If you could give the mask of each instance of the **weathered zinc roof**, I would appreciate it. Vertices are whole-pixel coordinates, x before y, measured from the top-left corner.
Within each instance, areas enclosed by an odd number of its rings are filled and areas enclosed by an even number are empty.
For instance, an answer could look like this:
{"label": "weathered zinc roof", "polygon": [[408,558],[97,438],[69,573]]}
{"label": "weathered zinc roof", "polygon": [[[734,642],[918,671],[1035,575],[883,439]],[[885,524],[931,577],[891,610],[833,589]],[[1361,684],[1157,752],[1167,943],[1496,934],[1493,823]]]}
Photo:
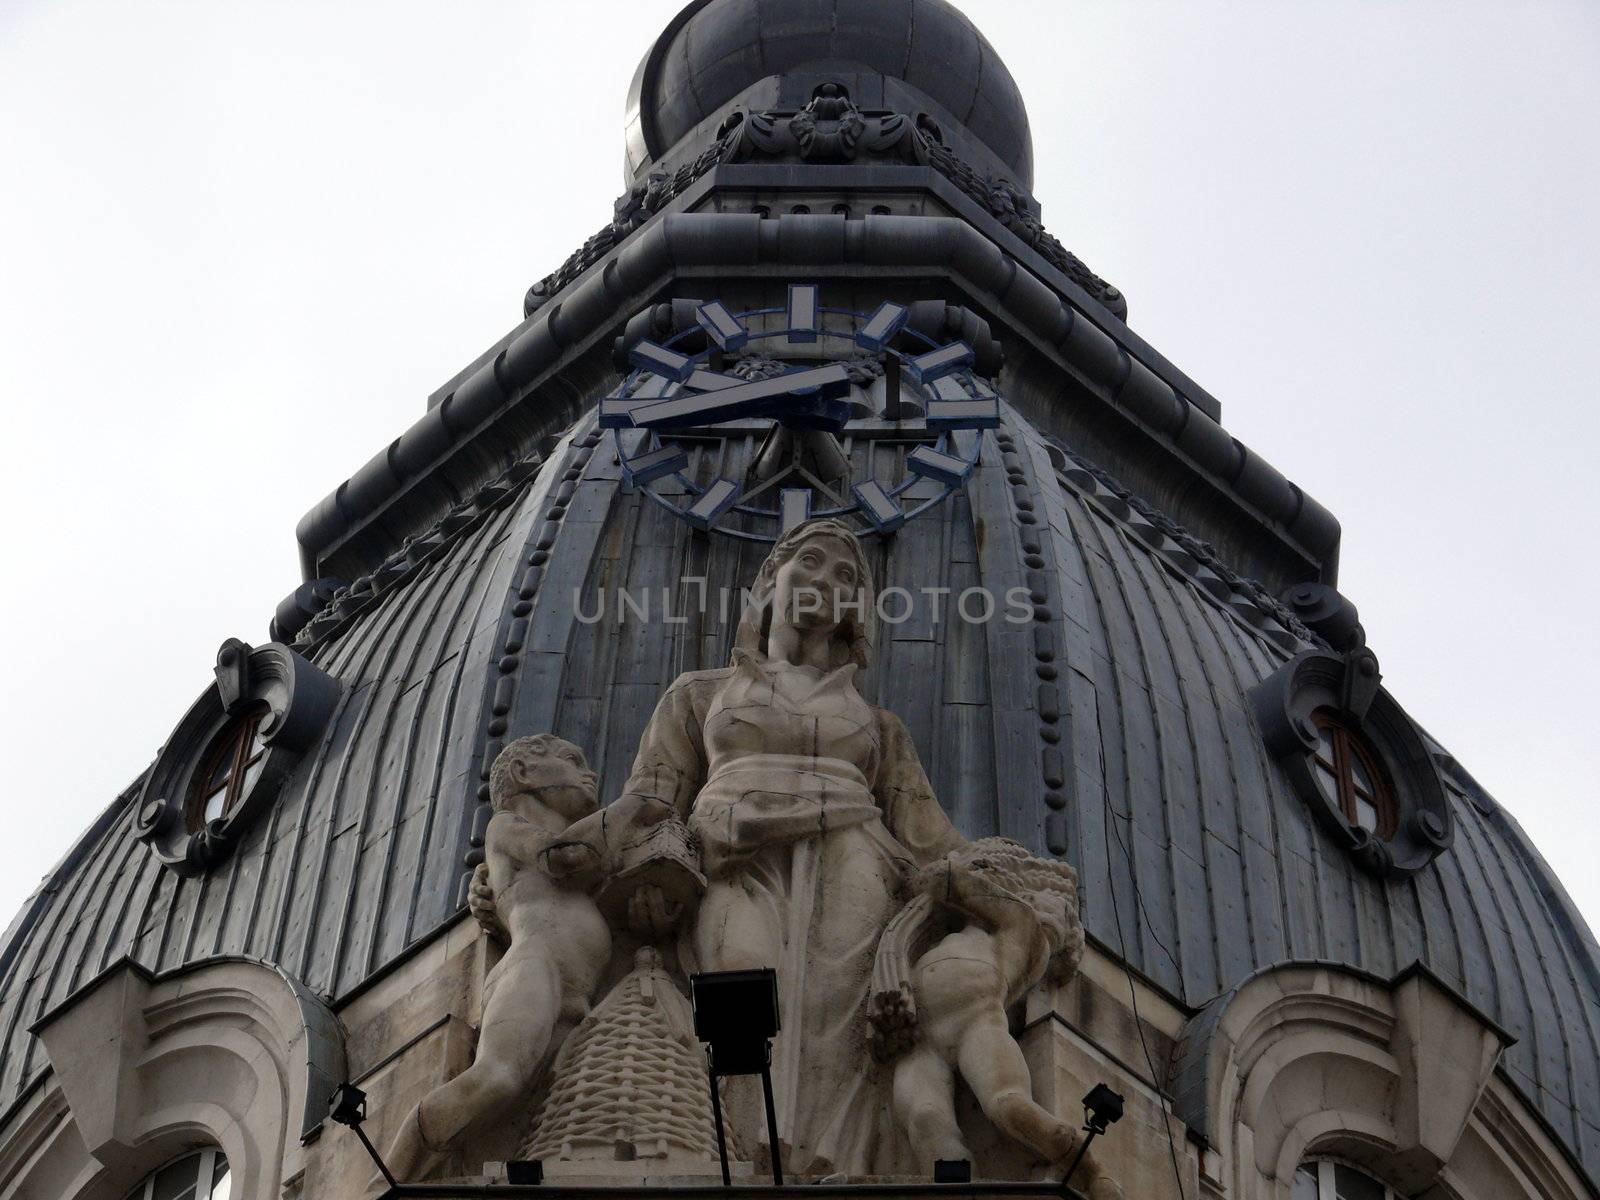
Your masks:
{"label": "weathered zinc roof", "polygon": [[[1600,956],[1559,886],[1508,815],[1461,776],[1451,774],[1456,844],[1411,880],[1384,882],[1364,873],[1323,832],[1262,748],[1246,694],[1309,636],[1263,594],[1008,411],[968,489],[870,549],[880,587],[1027,589],[1030,620],[965,623],[950,606],[883,629],[863,691],[905,718],[943,803],[968,835],[1002,834],[1076,864],[1090,933],[1181,1003],[1195,1008],[1261,967],[1293,959],[1338,961],[1387,976],[1419,959],[1518,1039],[1501,1066],[1590,1173],[1600,1177]],[[749,585],[765,546],[699,534],[628,486],[588,416],[532,481],[489,489],[311,625],[313,659],[347,686],[323,747],[307,756],[272,811],[217,870],[185,881],[159,867],[120,811],[109,813],[47,883],[0,959],[0,1108],[46,1067],[26,1027],[123,954],[159,971],[219,953],[274,961],[335,1001],[456,912],[486,751],[518,733],[550,729],[585,745],[613,795],[657,697],[677,673],[725,662],[737,607],[717,613],[719,589]],[[658,605],[664,587],[683,621],[579,619],[622,586]],[[854,444],[856,471],[893,477],[905,449]],[[704,578],[711,612],[695,618],[683,577]],[[728,470],[755,445],[732,441]]]}

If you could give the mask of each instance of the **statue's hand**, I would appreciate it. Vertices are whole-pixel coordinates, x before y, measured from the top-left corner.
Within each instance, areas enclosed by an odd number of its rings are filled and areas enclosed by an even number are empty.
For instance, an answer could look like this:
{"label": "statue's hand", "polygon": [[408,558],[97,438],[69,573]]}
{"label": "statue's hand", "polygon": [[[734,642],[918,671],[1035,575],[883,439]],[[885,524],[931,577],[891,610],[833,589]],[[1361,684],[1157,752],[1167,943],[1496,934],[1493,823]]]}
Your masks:
{"label": "statue's hand", "polygon": [[681,902],[670,900],[659,885],[648,884],[641,887],[629,897],[627,909],[629,931],[645,942],[659,942],[674,930],[682,914],[683,906]]}
{"label": "statue's hand", "polygon": [[476,866],[469,886],[467,899],[469,910],[482,929],[491,939],[503,944],[509,943],[510,937],[499,917],[495,902],[494,892],[489,882],[487,864],[481,863]]}
{"label": "statue's hand", "polygon": [[623,794],[605,810],[612,822],[623,827],[649,828],[671,818],[674,814],[672,807],[666,802],[656,797],[633,794]]}
{"label": "statue's hand", "polygon": [[545,867],[551,877],[557,879],[568,879],[599,868],[601,855],[593,846],[581,841],[566,841],[553,844],[545,852]]}
{"label": "statue's hand", "polygon": [[913,996],[908,987],[902,986],[880,991],[868,998],[868,1043],[870,1052],[877,1061],[884,1063],[891,1062],[909,1051],[916,1042],[917,1012]]}

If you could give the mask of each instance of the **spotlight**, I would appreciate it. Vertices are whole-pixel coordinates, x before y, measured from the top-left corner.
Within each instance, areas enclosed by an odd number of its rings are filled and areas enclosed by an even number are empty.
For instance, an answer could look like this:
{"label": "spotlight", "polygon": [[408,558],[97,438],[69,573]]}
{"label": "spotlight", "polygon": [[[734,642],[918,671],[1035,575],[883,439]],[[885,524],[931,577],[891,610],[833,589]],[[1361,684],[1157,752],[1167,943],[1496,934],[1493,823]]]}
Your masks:
{"label": "spotlight", "polygon": [[1083,1100],[1085,1108],[1085,1123],[1083,1128],[1087,1135],[1062,1182],[1064,1188],[1069,1184],[1073,1174],[1083,1159],[1090,1144],[1096,1136],[1105,1132],[1110,1125],[1120,1120],[1124,1111],[1124,1097],[1113,1091],[1103,1083],[1096,1083]]}
{"label": "spotlight", "polygon": [[336,1087],[329,1101],[329,1115],[331,1119],[352,1129],[377,1167],[390,1189],[397,1187],[397,1182],[362,1128],[367,1115],[365,1092],[348,1082],[343,1082]]}
{"label": "spotlight", "polygon": [[774,1184],[783,1184],[781,1159],[770,1073],[770,1040],[780,1029],[776,973],[771,967],[746,970],[697,974],[690,977],[696,1038],[708,1045],[710,1086],[724,1186],[731,1185],[718,1081],[719,1077],[759,1074],[762,1078]]}
{"label": "spotlight", "polygon": [[780,1029],[775,971],[771,968],[760,969],[697,974],[691,977],[695,1031],[697,1038],[710,1046],[713,1071],[719,1076],[760,1073],[768,1065],[770,1040]]}
{"label": "spotlight", "polygon": [[1124,1112],[1124,1097],[1113,1091],[1103,1083],[1097,1083],[1084,1098],[1085,1112],[1085,1129],[1096,1134],[1104,1133],[1110,1125],[1120,1120]]}
{"label": "spotlight", "polygon": [[366,1095],[362,1090],[347,1082],[338,1085],[330,1099],[329,1108],[329,1116],[335,1122],[354,1128],[360,1126],[366,1118]]}

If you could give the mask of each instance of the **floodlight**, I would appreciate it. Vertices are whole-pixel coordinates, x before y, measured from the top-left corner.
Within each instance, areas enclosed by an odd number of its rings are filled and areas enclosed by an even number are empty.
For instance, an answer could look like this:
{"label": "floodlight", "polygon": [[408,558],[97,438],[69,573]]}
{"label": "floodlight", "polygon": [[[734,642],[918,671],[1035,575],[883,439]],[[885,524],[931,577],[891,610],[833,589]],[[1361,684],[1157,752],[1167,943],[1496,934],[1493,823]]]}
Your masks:
{"label": "floodlight", "polygon": [[782,1166],[770,1072],[771,1040],[781,1028],[775,970],[769,967],[744,970],[695,974],[690,977],[695,1035],[709,1048],[709,1079],[724,1186],[731,1185],[718,1078],[759,1073],[762,1079],[774,1184],[783,1185]]}

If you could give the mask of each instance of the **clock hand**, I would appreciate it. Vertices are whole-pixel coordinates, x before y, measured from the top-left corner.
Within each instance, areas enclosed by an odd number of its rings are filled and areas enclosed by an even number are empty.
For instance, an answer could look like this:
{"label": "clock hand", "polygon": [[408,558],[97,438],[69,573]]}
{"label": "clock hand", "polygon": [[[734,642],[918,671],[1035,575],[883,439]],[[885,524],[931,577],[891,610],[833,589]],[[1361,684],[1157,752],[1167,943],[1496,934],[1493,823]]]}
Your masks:
{"label": "clock hand", "polygon": [[633,424],[641,428],[656,428],[690,424],[711,424],[765,412],[786,396],[809,393],[821,399],[832,399],[849,393],[848,372],[843,364],[833,363],[701,394],[677,396],[636,407],[631,412]]}

